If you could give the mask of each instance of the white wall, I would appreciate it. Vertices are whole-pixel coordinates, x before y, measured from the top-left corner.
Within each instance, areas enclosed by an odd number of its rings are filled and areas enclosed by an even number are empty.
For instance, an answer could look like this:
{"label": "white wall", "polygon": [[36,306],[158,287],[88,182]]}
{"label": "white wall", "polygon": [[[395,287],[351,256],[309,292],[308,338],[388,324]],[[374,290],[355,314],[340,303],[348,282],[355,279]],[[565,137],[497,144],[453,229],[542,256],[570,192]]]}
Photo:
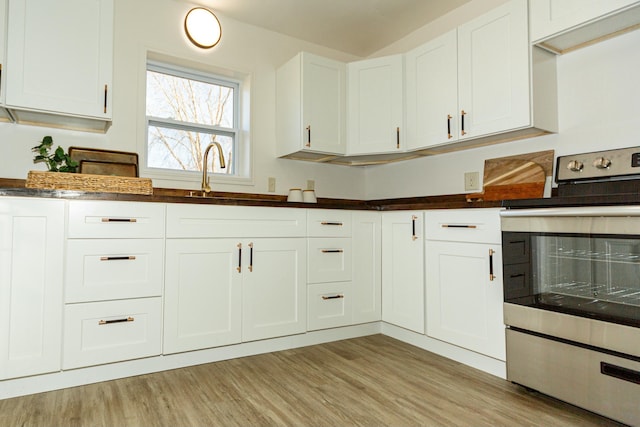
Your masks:
{"label": "white wall", "polygon": [[[147,51],[155,52],[207,68],[232,70],[249,76],[251,87],[251,141],[253,148],[253,182],[242,185],[213,183],[214,190],[260,193],[267,193],[267,177],[276,177],[276,194],[286,194],[290,187],[305,187],[307,179],[315,179],[318,197],[364,198],[364,170],[332,165],[321,165],[275,158],[275,69],[302,50],[345,61],[360,59],[355,57],[239,22],[218,14],[223,29],[221,44],[210,50],[200,50],[190,45],[182,31],[183,20],[187,11],[195,5],[185,1],[165,0],[115,0],[113,124],[105,135],[12,124],[0,124],[0,146],[3,154],[0,158],[0,177],[25,179],[29,170],[44,170],[44,165],[32,165],[33,154],[29,151],[46,135],[52,135],[56,144],[64,147],[75,146],[142,152],[144,148],[144,74]],[[191,182],[154,180],[154,186],[197,189],[201,183],[196,175]]]}
{"label": "white wall", "polygon": [[[464,193],[464,172],[479,171],[481,178],[485,159],[496,158],[524,153],[553,149],[556,156],[626,147],[640,146],[636,130],[640,124],[640,84],[636,81],[640,67],[640,30],[558,57],[558,89],[559,133],[545,136],[480,148],[369,168],[366,171],[366,199],[374,199],[396,197],[408,197]],[[395,45],[410,49],[416,40]],[[384,52],[393,53],[391,47]]]}

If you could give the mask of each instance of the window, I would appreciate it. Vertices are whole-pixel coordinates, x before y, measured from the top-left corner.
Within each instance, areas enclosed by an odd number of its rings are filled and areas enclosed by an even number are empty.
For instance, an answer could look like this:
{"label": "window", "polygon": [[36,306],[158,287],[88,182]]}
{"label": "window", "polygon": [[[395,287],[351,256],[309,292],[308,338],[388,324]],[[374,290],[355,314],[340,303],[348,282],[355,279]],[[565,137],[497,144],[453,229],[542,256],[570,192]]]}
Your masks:
{"label": "window", "polygon": [[[239,83],[228,78],[212,75],[155,62],[149,62],[147,66],[146,115],[147,132],[146,151],[146,168],[162,171],[172,171],[201,172],[203,155],[206,148],[211,142],[218,142],[222,148],[227,168],[220,168],[217,153],[211,153],[209,160],[214,159],[213,173],[237,176],[239,141]],[[207,168],[212,171],[210,163]]]}

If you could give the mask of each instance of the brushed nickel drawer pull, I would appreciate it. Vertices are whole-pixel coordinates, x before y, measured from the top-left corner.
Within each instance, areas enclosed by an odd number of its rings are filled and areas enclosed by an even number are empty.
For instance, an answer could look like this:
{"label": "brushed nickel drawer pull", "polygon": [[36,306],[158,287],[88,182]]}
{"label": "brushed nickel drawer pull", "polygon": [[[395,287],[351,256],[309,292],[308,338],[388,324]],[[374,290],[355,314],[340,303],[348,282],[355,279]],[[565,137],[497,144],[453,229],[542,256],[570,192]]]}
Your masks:
{"label": "brushed nickel drawer pull", "polygon": [[344,298],[344,295],[340,294],[336,294],[338,295],[328,296],[322,296],[323,301],[324,300],[339,299]]}
{"label": "brushed nickel drawer pull", "polygon": [[336,222],[324,221],[320,223],[322,224],[321,225],[341,226],[344,224],[341,222]]}
{"label": "brushed nickel drawer pull", "polygon": [[100,325],[106,325],[118,323],[133,322],[135,319],[132,317],[128,317],[126,318],[110,320],[101,320],[97,323]]}
{"label": "brushed nickel drawer pull", "polygon": [[342,249],[324,249],[320,251],[323,253],[342,253],[345,251]]}
{"label": "brushed nickel drawer pull", "polygon": [[475,225],[455,224],[442,224],[441,227],[444,228],[462,228],[471,229],[475,229],[478,227]]}
{"label": "brushed nickel drawer pull", "polygon": [[100,256],[100,261],[107,261],[126,260],[135,260],[136,258],[136,256],[102,256],[101,258]]}
{"label": "brushed nickel drawer pull", "polygon": [[137,219],[135,218],[102,218],[101,222],[128,222],[133,223],[137,222]]}

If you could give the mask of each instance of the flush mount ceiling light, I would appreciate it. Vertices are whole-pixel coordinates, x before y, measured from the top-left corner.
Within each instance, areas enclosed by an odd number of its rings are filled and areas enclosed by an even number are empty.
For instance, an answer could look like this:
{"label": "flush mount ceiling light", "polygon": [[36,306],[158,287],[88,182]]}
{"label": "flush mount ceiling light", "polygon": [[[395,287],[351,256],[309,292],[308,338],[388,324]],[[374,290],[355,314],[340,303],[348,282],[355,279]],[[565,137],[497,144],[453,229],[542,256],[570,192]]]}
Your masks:
{"label": "flush mount ceiling light", "polygon": [[198,47],[206,49],[211,48],[217,44],[221,37],[221,27],[217,17],[209,10],[201,7],[197,7],[190,10],[185,17],[184,25],[185,33],[191,42]]}

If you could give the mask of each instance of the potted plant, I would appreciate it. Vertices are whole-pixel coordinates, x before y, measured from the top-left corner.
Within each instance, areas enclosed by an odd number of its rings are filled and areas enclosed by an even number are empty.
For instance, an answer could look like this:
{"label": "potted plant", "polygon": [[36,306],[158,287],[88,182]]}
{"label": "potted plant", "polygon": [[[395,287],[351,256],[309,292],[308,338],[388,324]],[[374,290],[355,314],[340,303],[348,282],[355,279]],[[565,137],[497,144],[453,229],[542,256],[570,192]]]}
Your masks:
{"label": "potted plant", "polygon": [[39,145],[32,148],[32,151],[36,153],[34,159],[34,163],[39,163],[44,162],[47,166],[49,172],[59,172],[76,173],[78,166],[78,162],[73,160],[59,145],[52,154],[50,151],[53,145],[53,138],[50,136],[45,136]]}

